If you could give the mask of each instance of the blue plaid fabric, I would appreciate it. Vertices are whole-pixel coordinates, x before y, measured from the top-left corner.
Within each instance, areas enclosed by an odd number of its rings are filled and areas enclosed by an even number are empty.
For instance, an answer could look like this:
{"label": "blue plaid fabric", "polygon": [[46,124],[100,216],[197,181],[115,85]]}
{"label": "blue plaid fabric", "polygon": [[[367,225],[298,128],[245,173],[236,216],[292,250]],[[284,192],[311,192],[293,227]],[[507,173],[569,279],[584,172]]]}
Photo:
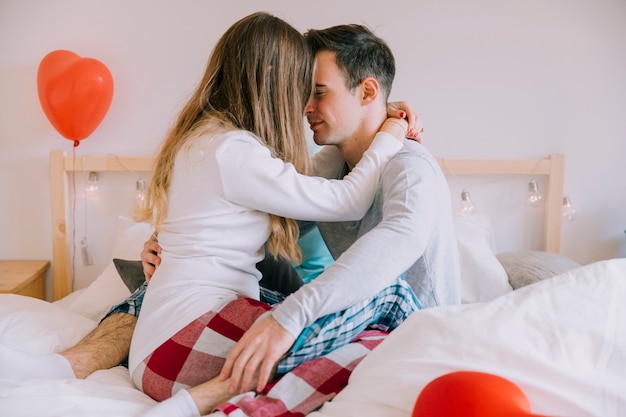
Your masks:
{"label": "blue plaid fabric", "polygon": [[273,306],[283,301],[287,296],[282,293],[272,289],[266,286],[261,283],[260,286],[260,301],[267,304]]}
{"label": "blue plaid fabric", "polygon": [[374,329],[389,332],[397,327],[411,314],[422,308],[414,292],[405,279],[401,275],[396,282],[373,297],[350,307],[343,311],[323,316],[304,329],[285,358],[278,363],[277,374],[285,374],[304,362],[323,356],[336,349],[347,344],[366,329]]}
{"label": "blue plaid fabric", "polygon": [[125,300],[121,303],[115,306],[111,307],[105,315],[102,320],[113,314],[120,313],[124,313],[132,315],[138,317],[142,304],[146,290],[148,284],[145,282],[140,286]]}

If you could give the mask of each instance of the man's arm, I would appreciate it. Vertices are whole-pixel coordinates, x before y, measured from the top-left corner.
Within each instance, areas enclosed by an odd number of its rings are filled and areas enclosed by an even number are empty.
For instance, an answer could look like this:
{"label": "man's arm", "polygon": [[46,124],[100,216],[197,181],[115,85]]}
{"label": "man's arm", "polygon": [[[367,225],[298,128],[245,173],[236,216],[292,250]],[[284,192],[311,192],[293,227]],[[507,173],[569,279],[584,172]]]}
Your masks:
{"label": "man's arm", "polygon": [[418,165],[416,157],[404,162],[384,174],[382,221],[367,233],[362,236],[343,254],[317,278],[290,296],[267,317],[260,319],[233,348],[222,370],[221,377],[225,380],[230,374],[233,393],[239,388],[245,392],[253,378],[248,369],[259,369],[261,374],[256,389],[262,389],[273,366],[289,348],[302,329],[320,317],[346,308],[358,302],[371,297],[392,283],[422,255],[436,223],[434,218],[437,214],[438,203],[430,200],[437,186],[436,175],[428,163]]}
{"label": "man's arm", "polygon": [[305,327],[321,316],[344,309],[364,299],[371,297],[390,284],[421,257],[436,224],[435,218],[438,214],[439,203],[433,198],[439,191],[434,167],[413,157],[400,162],[396,156],[383,175],[383,189],[382,220],[371,230],[363,235],[314,281],[286,299],[273,313],[274,318],[293,335],[297,335]]}

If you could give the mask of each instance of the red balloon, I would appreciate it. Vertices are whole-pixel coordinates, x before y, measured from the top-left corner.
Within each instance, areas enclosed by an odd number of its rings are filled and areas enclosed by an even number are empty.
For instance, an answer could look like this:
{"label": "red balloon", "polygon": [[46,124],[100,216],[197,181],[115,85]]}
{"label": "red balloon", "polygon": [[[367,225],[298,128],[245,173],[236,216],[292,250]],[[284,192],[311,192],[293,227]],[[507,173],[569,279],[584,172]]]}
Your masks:
{"label": "red balloon", "polygon": [[105,65],[96,59],[81,57],[71,51],[63,50],[57,50],[49,53],[43,58],[38,68],[37,81],[39,99],[44,112],[50,122],[61,135],[70,140],[74,141],[74,146],[78,146],[80,140],[87,138],[100,124],[107,112],[111,103],[113,94],[113,79],[111,73]]}
{"label": "red balloon", "polygon": [[467,417],[547,417],[531,413],[530,402],[519,387],[507,379],[487,373],[467,371],[460,371],[447,374],[433,380],[422,390],[417,399],[413,410],[412,417],[454,417],[458,416]]}

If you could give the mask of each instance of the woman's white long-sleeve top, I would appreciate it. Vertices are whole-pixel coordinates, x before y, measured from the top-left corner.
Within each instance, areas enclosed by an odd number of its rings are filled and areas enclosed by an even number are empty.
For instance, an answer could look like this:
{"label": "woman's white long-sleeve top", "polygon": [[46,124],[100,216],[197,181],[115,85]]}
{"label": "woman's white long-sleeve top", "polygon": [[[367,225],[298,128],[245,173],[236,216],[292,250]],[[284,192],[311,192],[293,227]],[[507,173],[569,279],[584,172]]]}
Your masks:
{"label": "woman's white long-sleeve top", "polygon": [[162,261],[148,287],[130,350],[129,369],[132,374],[140,362],[165,341],[189,323],[208,311],[217,309],[240,294],[258,300],[260,275],[254,265],[264,257],[264,245],[270,233],[270,217],[268,213],[295,219],[318,221],[344,221],[361,219],[372,203],[384,165],[402,146],[402,142],[385,133],[379,133],[359,163],[344,180],[330,180],[298,174],[293,165],[271,156],[270,151],[247,131],[226,131],[196,137],[177,154],[170,188],[168,212],[159,235]]}

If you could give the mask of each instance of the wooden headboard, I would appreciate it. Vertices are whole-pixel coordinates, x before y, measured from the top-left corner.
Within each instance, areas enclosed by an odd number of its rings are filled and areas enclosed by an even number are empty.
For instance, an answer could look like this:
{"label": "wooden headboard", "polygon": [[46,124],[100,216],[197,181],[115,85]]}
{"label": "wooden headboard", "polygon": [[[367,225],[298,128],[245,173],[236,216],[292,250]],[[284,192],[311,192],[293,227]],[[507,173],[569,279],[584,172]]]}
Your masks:
{"label": "wooden headboard", "polygon": [[564,156],[560,154],[551,154],[543,159],[473,159],[453,159],[437,158],[444,173],[458,175],[492,175],[545,176],[547,187],[544,193],[545,202],[544,206],[543,249],[548,252],[559,253],[560,249],[564,177]]}
{"label": "wooden headboard", "polygon": [[[52,261],[53,299],[57,300],[72,292],[71,281],[70,243],[68,237],[68,202],[70,197],[68,179],[72,171],[91,172],[119,171],[150,172],[153,166],[153,157],[107,155],[103,156],[80,156],[80,164],[75,164],[74,158],[61,151],[52,151],[50,155],[50,174],[52,229]],[[464,175],[522,175],[545,176],[547,187],[543,192],[545,200],[544,209],[543,250],[556,253],[560,252],[561,219],[564,173],[564,156],[559,154],[552,154],[542,159],[508,159],[504,160],[488,159],[453,159],[437,158],[445,174]]]}

